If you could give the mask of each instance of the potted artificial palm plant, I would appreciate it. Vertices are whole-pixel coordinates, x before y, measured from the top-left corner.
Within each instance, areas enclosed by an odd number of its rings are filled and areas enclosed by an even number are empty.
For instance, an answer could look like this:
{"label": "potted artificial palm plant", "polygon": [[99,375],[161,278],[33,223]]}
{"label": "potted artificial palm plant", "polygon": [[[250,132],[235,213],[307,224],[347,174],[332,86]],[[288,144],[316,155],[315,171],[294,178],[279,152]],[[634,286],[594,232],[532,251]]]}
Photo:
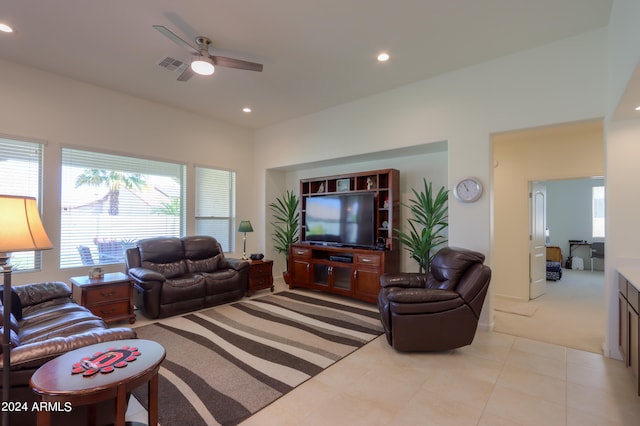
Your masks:
{"label": "potted artificial palm plant", "polygon": [[416,199],[410,199],[408,204],[402,203],[403,207],[408,207],[412,215],[408,220],[410,229],[408,233],[399,229],[395,229],[398,239],[410,253],[410,257],[418,262],[420,273],[429,272],[431,262],[435,254],[435,248],[449,241],[443,234],[448,225],[448,191],[443,186],[434,197],[431,181],[427,184],[424,178],[424,191],[419,193],[414,189],[412,189]]}
{"label": "potted artificial palm plant", "polygon": [[299,225],[300,213],[298,209],[299,205],[299,197],[291,191],[287,190],[285,194],[278,198],[273,202],[268,205],[274,215],[271,223],[274,228],[273,238],[274,248],[277,252],[285,255],[286,263],[286,268],[283,274],[286,283],[290,284],[289,265],[289,260],[290,246],[299,241]]}

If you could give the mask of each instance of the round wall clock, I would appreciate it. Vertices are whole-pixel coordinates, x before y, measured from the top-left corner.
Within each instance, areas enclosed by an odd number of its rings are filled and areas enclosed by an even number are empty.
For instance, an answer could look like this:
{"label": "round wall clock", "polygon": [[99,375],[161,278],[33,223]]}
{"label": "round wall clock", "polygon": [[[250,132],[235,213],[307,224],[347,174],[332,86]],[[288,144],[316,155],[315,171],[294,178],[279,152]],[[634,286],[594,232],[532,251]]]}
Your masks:
{"label": "round wall clock", "polygon": [[454,195],[459,201],[466,202],[474,202],[478,200],[482,195],[483,189],[481,182],[477,178],[473,177],[466,177],[459,180],[455,185],[453,189]]}

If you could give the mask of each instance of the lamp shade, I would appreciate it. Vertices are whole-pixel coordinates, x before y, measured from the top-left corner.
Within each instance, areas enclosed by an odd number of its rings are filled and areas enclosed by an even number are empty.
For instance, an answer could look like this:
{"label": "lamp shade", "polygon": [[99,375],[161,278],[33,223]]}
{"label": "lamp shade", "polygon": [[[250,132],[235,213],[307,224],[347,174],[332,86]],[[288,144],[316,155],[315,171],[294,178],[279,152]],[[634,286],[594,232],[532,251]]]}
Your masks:
{"label": "lamp shade", "polygon": [[41,221],[36,199],[32,197],[28,197],[4,195],[0,195],[0,252],[15,252],[51,249],[53,246],[46,233]]}
{"label": "lamp shade", "polygon": [[239,224],[238,232],[253,232],[253,229],[251,224],[250,221],[246,220],[245,221],[241,221],[240,226]]}

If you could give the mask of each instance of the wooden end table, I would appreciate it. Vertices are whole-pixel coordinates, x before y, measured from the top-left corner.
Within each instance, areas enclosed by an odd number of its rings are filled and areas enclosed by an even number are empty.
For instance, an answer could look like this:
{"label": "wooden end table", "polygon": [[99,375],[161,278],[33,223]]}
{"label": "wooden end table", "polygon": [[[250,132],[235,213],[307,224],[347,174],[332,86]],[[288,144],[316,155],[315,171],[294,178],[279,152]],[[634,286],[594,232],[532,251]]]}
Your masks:
{"label": "wooden end table", "polygon": [[[64,404],[71,403],[72,409],[76,406],[89,405],[87,424],[96,424],[95,404],[102,401],[115,399],[115,426],[124,426],[127,404],[126,397],[127,393],[148,382],[149,405],[148,416],[148,425],[158,425],[158,371],[165,357],[165,349],[156,342],[139,339],[131,339],[99,343],[74,350],[48,362],[36,370],[30,381],[30,386],[43,402]],[[86,358],[91,358],[97,353],[105,353],[102,359],[117,358],[117,350],[126,347],[136,347],[141,354],[133,361],[120,368],[114,368],[112,372],[107,373],[99,372],[86,378],[82,373],[72,374],[73,366]],[[48,426],[51,422],[51,411],[38,411],[37,426]],[[110,348],[116,351],[109,352]]]}
{"label": "wooden end table", "polygon": [[250,265],[249,274],[249,283],[247,291],[247,296],[253,295],[257,290],[270,288],[271,293],[274,291],[272,270],[273,264],[273,260],[248,260]]}
{"label": "wooden end table", "polygon": [[130,324],[134,323],[136,318],[134,313],[133,300],[133,282],[128,275],[121,272],[114,273],[106,273],[103,278],[96,279],[92,279],[87,276],[72,277],[70,280],[72,285],[72,295],[74,300],[79,304],[91,310],[94,314],[103,318],[108,323],[117,321],[128,320]]}

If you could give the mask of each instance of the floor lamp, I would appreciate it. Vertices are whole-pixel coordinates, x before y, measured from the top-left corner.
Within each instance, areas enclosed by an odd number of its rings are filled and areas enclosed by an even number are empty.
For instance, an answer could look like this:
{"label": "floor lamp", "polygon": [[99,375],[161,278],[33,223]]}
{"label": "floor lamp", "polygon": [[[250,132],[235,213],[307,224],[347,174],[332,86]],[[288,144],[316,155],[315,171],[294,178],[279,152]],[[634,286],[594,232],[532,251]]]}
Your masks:
{"label": "floor lamp", "polygon": [[[0,265],[3,271],[3,340],[2,344],[3,360],[2,402],[10,401],[9,397],[11,356],[10,339],[11,289],[11,279],[12,267],[9,261],[11,252],[29,251],[51,249],[52,245],[42,224],[37,204],[36,199],[31,197],[0,195]],[[9,426],[8,411],[2,410],[2,425]]]}
{"label": "floor lamp", "polygon": [[243,240],[243,254],[242,258],[243,260],[247,260],[248,259],[246,255],[246,233],[249,232],[253,232],[253,229],[251,223],[247,220],[243,220],[245,221],[241,221],[240,226],[239,224],[238,232],[242,232],[244,233]]}

